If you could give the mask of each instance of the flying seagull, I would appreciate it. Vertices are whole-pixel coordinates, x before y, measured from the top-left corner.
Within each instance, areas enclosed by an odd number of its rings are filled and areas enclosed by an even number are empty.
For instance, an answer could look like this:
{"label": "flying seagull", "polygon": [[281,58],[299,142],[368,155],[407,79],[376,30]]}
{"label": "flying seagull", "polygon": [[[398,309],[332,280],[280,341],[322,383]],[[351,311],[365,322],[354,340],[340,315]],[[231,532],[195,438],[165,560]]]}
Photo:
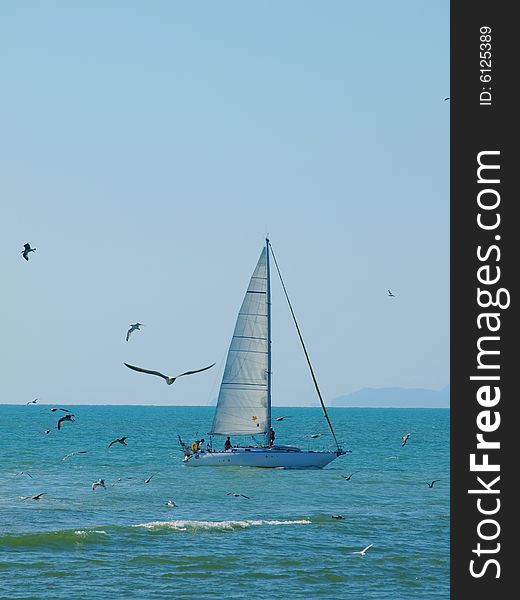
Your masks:
{"label": "flying seagull", "polygon": [[170,501],[165,502],[165,505],[169,507],[177,507],[177,504],[172,500],[168,500]]}
{"label": "flying seagull", "polygon": [[185,372],[173,377],[165,375],[157,371],[144,369],[142,368],[130,365],[131,364],[124,363],[127,367],[138,372],[147,373],[147,374],[156,375],[164,379],[168,385],[173,384],[177,378],[187,375],[198,373],[209,369],[215,365],[216,363],[204,368],[196,370],[190,371]]}
{"label": "flying seagull", "polygon": [[105,482],[104,479],[98,479],[92,483],[92,489],[94,492],[97,487],[102,487],[106,490]]}
{"label": "flying seagull", "polygon": [[71,412],[70,410],[62,408],[58,408],[57,407],[53,408],[48,409],[52,412],[61,411],[69,413]]}
{"label": "flying seagull", "polygon": [[229,495],[236,497],[243,497],[247,499],[251,499],[247,496],[236,492],[231,492],[226,494]]}
{"label": "flying seagull", "polygon": [[40,500],[41,496],[45,494],[46,493],[39,493],[39,494],[32,496],[30,496],[22,497],[21,500],[29,500],[27,499],[34,500]]}
{"label": "flying seagull", "polygon": [[64,461],[69,458],[76,455],[80,454],[84,454],[88,452],[86,451],[75,451],[68,453],[62,460]]}
{"label": "flying seagull", "polygon": [[373,546],[373,544],[371,544],[369,545],[360,551],[353,552],[353,554],[361,554],[359,555],[364,556],[365,555],[367,550]]}
{"label": "flying seagull", "polygon": [[279,416],[281,417],[277,417],[276,420],[277,421],[282,421],[286,418],[289,418],[289,416]]}
{"label": "flying seagull", "polygon": [[342,476],[345,480],[350,481],[353,475],[354,474],[360,471],[356,471],[347,476],[346,475],[342,475]]}
{"label": "flying seagull", "polygon": [[26,405],[32,404],[36,404],[38,400],[38,398],[35,399],[31,401],[26,403]]}
{"label": "flying seagull", "polygon": [[386,290],[388,291],[388,296],[391,297],[395,297],[395,296],[391,291],[390,289]]}
{"label": "flying seagull", "polygon": [[156,474],[152,474],[151,476],[144,480],[144,483],[147,484],[151,481],[152,477]]}
{"label": "flying seagull", "polygon": [[427,482],[427,486],[428,485],[430,489],[433,488],[434,484],[439,481],[441,480],[433,480],[431,483]]}
{"label": "flying seagull", "polygon": [[31,478],[33,478],[31,474],[30,476],[30,473],[25,471],[22,471],[17,474],[19,475],[24,475],[24,474],[30,477]]}
{"label": "flying seagull", "polygon": [[111,442],[108,447],[109,448],[113,445],[117,443],[119,443],[125,446],[127,446],[128,445],[125,440],[126,440],[128,436],[123,436],[123,437],[116,439]]}
{"label": "flying seagull", "polygon": [[29,243],[25,243],[27,244],[24,244],[24,250],[20,253],[22,254],[24,259],[27,261],[29,260],[29,256],[28,256],[30,252],[35,252],[36,250],[36,248],[31,248]]}
{"label": "flying seagull", "polygon": [[450,100],[450,97],[446,97],[445,96],[444,101]]}
{"label": "flying seagull", "polygon": [[316,439],[322,436],[320,435],[322,434],[314,434],[310,435],[306,435],[305,437],[307,438]]}
{"label": "flying seagull", "polygon": [[58,421],[57,426],[58,430],[60,430],[63,422],[67,421],[71,421],[73,422],[75,421],[74,417],[75,415],[71,413],[70,413],[61,417]]}
{"label": "flying seagull", "polygon": [[129,329],[127,332],[126,337],[126,341],[129,341],[130,336],[132,332],[136,330],[140,330],[140,327],[145,325],[144,324],[138,322],[134,324],[130,324]]}
{"label": "flying seagull", "polygon": [[403,436],[402,437],[402,446],[403,448],[406,444],[411,434],[410,431]]}
{"label": "flying seagull", "polygon": [[339,515],[332,515],[332,518],[339,520],[345,519],[344,518],[344,516],[337,514]]}

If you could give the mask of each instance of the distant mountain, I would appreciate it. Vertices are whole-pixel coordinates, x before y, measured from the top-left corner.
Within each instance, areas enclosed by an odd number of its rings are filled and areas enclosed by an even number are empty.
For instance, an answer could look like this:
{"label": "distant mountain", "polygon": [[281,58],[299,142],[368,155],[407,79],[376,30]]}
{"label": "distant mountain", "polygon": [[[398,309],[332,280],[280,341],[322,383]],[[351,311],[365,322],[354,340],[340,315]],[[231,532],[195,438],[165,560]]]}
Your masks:
{"label": "distant mountain", "polygon": [[347,395],[338,397],[333,399],[331,404],[335,407],[398,407],[445,408],[449,407],[450,397],[450,387],[448,386],[440,390],[425,389],[419,388],[403,388],[399,387],[389,388],[363,388]]}

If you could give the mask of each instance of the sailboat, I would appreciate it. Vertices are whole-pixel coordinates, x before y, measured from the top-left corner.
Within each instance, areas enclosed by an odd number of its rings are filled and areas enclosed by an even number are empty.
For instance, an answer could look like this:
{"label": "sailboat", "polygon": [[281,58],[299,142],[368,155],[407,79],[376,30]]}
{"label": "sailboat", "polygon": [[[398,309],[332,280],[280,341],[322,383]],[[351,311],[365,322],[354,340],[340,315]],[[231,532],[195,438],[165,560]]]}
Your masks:
{"label": "sailboat", "polygon": [[[228,353],[211,430],[208,434],[212,440],[214,436],[253,436],[253,441],[263,436],[263,444],[231,446],[228,439],[226,450],[214,450],[211,443],[205,449],[193,450],[179,438],[185,455],[183,461],[188,466],[240,466],[289,469],[322,468],[335,459],[345,454],[338,442],[321,395],[316,378],[269,239],[267,239],[251,278],[239,313]],[[270,264],[272,255],[301,342],[325,418],[329,426],[336,448],[329,451],[303,450],[295,446],[275,445],[271,425],[271,287]]]}

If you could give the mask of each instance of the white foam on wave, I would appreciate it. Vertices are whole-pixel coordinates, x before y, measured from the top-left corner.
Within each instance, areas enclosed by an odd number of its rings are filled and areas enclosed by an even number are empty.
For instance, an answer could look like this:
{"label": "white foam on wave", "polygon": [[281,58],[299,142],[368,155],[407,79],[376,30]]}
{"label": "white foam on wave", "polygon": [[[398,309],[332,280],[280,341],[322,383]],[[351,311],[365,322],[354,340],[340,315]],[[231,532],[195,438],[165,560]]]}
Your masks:
{"label": "white foam on wave", "polygon": [[213,521],[180,520],[166,521],[154,521],[146,523],[134,525],[133,527],[137,527],[149,529],[172,529],[180,531],[197,530],[197,529],[210,530],[214,529],[221,530],[225,530],[244,529],[253,526],[260,526],[264,525],[273,526],[310,524],[312,522],[307,519],[300,519],[298,520],[235,520]]}
{"label": "white foam on wave", "polygon": [[106,531],[100,530],[88,530],[90,531],[84,530],[77,530],[73,532],[75,533],[73,534],[80,536],[86,536],[92,534],[100,534],[107,535]]}

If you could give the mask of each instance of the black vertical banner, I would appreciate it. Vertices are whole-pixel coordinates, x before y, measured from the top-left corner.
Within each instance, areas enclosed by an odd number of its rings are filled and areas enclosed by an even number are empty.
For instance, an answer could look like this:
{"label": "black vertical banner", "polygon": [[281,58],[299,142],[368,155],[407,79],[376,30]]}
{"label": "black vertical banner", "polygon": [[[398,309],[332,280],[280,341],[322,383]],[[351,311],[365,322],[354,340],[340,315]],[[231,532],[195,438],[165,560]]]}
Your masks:
{"label": "black vertical banner", "polygon": [[512,15],[516,3],[473,0],[453,0],[451,7],[451,285],[451,597],[455,599],[495,599],[515,596],[515,570],[520,574],[512,532],[515,500],[510,484],[518,475],[518,469],[511,467],[518,452],[513,442],[518,394],[514,382],[515,373],[520,373],[520,354],[515,348],[518,263],[520,235],[514,216],[520,202],[518,190],[513,191],[513,182],[520,172],[512,147],[518,120],[518,108],[513,113],[514,85],[517,75],[517,19]]}

